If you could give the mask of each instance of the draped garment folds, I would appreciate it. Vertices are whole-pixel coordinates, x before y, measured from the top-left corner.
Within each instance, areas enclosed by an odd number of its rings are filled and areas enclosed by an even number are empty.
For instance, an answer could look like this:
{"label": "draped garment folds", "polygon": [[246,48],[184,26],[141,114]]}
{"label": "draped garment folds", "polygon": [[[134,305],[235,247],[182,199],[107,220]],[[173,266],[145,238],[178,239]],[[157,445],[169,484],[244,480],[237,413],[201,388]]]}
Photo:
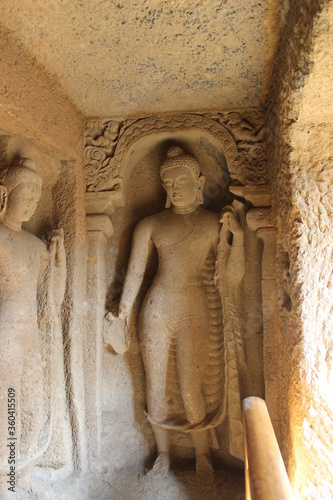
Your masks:
{"label": "draped garment folds", "polygon": [[[145,226],[154,227],[151,237],[158,254],[158,271],[142,305],[139,320],[139,336],[146,376],[148,418],[152,424],[165,428],[183,431],[206,430],[213,429],[223,421],[226,416],[228,407],[236,409],[234,417],[229,415],[230,421],[237,421],[237,434],[241,428],[239,389],[237,397],[237,368],[235,364],[235,346],[233,342],[233,325],[225,321],[223,326],[221,291],[216,285],[216,262],[220,252],[219,238],[221,226],[218,214],[201,208],[185,217],[167,210],[143,220],[138,226],[138,232],[145,231]],[[228,379],[232,379],[231,391],[228,396]],[[234,449],[234,456],[241,456],[243,451]],[[189,247],[196,250],[189,253]],[[133,246],[132,255],[137,250]],[[233,435],[231,441],[235,443]]]}

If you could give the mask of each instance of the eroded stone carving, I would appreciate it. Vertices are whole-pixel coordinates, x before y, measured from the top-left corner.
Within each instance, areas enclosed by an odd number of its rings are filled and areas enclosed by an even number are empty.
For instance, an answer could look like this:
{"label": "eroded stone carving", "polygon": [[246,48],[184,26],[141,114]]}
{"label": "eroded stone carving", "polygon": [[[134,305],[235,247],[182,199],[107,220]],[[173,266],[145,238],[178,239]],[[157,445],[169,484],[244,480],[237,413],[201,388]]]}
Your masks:
{"label": "eroded stone carving", "polygon": [[269,183],[269,174],[267,164],[265,117],[263,110],[259,109],[251,109],[253,110],[232,111],[228,111],[217,113],[208,113],[204,115],[217,121],[227,128],[232,135],[236,143],[238,151],[242,155],[239,160],[243,157],[244,164],[239,168],[244,169],[245,173],[244,184],[253,185],[260,185]]}
{"label": "eroded stone carving", "polygon": [[86,181],[87,191],[118,190],[120,185],[119,170],[113,159],[115,149],[119,135],[120,123],[112,120],[103,121],[97,120],[91,120],[86,124],[85,137],[86,173]]}
{"label": "eroded stone carving", "polygon": [[265,119],[264,112],[258,108],[254,110],[220,112],[218,115],[218,121],[227,127],[233,135],[239,148],[246,149],[249,143],[254,143],[263,140],[265,136],[265,131],[264,127],[265,123]]}
{"label": "eroded stone carving", "polygon": [[10,387],[15,391],[15,430],[11,437],[16,437],[16,465],[25,465],[45,450],[50,440],[51,424],[45,413],[50,411],[44,408],[43,396],[44,390],[43,383],[45,370],[41,353],[41,335],[51,335],[64,296],[66,272],[66,265],[62,230],[56,230],[49,234],[46,243],[22,228],[22,223],[29,220],[35,211],[41,194],[42,178],[36,173],[34,162],[22,157],[0,173],[0,212],[1,216],[0,231],[0,374],[1,388],[0,415],[0,468],[4,467],[8,458],[7,438],[8,438],[7,392]]}
{"label": "eroded stone carving", "polygon": [[[167,195],[166,209],[142,220],[137,226],[134,233],[131,254],[119,308],[119,319],[114,323],[116,343],[113,347],[117,350],[119,346],[119,320],[123,321],[124,336],[131,322],[148,261],[155,251],[158,256],[158,268],[152,284],[144,299],[139,316],[138,331],[145,370],[148,418],[151,422],[157,446],[158,453],[154,469],[164,473],[168,471],[170,463],[170,446],[169,431],[173,429],[191,434],[196,453],[196,471],[206,477],[214,472],[209,447],[217,444],[215,429],[229,413],[230,452],[239,457],[243,456],[240,396],[237,367],[243,361],[241,333],[236,321],[240,298],[237,290],[244,273],[244,234],[234,206],[225,207],[221,215],[202,208],[204,180],[197,160],[176,147],[169,149],[168,155],[160,170],[162,183]],[[124,350],[123,342],[120,353]]]}
{"label": "eroded stone carving", "polygon": [[223,112],[219,113],[208,113],[204,115],[190,114],[181,114],[154,116],[120,123],[111,120],[97,121],[88,121],[86,129],[86,171],[87,191],[112,191],[121,189],[123,163],[127,153],[137,141],[151,134],[174,134],[181,131],[200,130],[207,132],[218,141],[228,164],[232,184],[239,185],[252,184],[250,185],[266,184],[268,180],[265,143],[264,116],[263,111],[257,110]]}

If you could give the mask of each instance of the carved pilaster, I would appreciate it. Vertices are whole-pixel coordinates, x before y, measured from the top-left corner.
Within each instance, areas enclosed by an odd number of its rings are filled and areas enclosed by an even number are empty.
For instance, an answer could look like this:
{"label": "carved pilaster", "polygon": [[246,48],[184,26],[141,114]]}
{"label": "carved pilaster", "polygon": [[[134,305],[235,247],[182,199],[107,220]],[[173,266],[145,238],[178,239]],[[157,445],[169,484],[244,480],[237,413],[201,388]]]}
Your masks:
{"label": "carved pilaster", "polygon": [[100,449],[101,427],[101,392],[102,370],[102,338],[103,320],[105,313],[105,301],[107,289],[105,262],[105,252],[107,239],[113,234],[113,227],[111,221],[107,215],[103,214],[92,214],[87,216],[88,248],[87,277],[87,293],[88,311],[87,332],[85,350],[85,377],[86,399],[86,421],[87,443],[90,462],[93,463],[98,457]]}
{"label": "carved pilaster", "polygon": [[87,287],[88,314],[86,343],[85,348],[85,379],[86,401],[86,424],[87,444],[90,464],[94,464],[98,458],[100,450],[101,430],[101,392],[102,370],[102,339],[103,321],[105,313],[105,303],[107,290],[105,260],[106,243],[108,238],[113,234],[113,227],[108,214],[114,213],[115,208],[124,205],[121,188],[122,180],[119,174],[119,169],[115,166],[113,157],[119,134],[120,123],[110,120],[96,120],[87,122],[85,135],[86,139],[85,151],[86,155],[86,191],[85,195],[86,223],[88,238]]}
{"label": "carved pilaster", "polygon": [[278,404],[278,372],[281,343],[280,335],[277,293],[277,283],[275,266],[276,236],[271,208],[270,207],[252,208],[247,214],[247,220],[249,228],[256,232],[257,237],[260,238],[263,244],[261,281],[262,299],[263,321],[263,331],[264,335],[263,344],[264,371],[265,387],[265,399],[275,431],[279,438],[280,430]]}

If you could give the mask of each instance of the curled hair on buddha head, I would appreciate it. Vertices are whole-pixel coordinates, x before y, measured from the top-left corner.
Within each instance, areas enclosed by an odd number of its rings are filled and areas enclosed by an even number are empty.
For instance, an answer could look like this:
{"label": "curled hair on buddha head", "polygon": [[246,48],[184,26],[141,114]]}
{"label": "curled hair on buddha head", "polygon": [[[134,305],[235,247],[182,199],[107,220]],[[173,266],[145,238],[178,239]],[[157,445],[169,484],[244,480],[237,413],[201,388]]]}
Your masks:
{"label": "curled hair on buddha head", "polygon": [[7,193],[7,197],[20,183],[33,183],[42,186],[42,181],[41,177],[37,174],[36,170],[36,166],[34,162],[28,158],[16,158],[11,164],[11,165],[0,172],[0,184],[6,187]]}
{"label": "curled hair on buddha head", "polygon": [[[179,146],[174,146],[168,149],[166,160],[162,164],[160,168],[160,177],[168,168],[175,168],[184,166],[189,168],[194,176],[195,177],[198,189],[197,190],[197,201],[200,206],[204,203],[203,190],[205,179],[201,174],[201,170],[198,162],[194,157],[190,155],[185,153]],[[170,208],[172,204],[168,196],[167,197],[165,208]]]}
{"label": "curled hair on buddha head", "polygon": [[184,166],[190,168],[195,177],[198,178],[201,176],[201,171],[200,166],[198,162],[194,157],[190,155],[185,153],[181,148],[177,146],[173,146],[168,150],[166,159],[165,159],[160,168],[160,176],[166,169],[175,167]]}

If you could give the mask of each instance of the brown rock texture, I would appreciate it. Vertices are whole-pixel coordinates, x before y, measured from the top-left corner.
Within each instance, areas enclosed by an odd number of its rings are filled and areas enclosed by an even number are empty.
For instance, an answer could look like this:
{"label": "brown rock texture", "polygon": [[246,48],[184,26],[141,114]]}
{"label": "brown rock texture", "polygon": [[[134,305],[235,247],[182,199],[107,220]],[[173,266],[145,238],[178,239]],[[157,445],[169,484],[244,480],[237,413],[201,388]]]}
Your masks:
{"label": "brown rock texture", "polygon": [[258,106],[264,97],[265,78],[270,72],[265,63],[271,61],[281,23],[280,2],[276,0],[239,0],[235,3],[228,0],[210,1],[192,1],[141,0],[130,2],[109,0],[76,2],[55,0],[48,2],[41,0],[23,0],[13,5],[4,1],[0,7],[0,15],[3,23],[32,55],[53,75],[57,78],[83,113],[88,116],[125,116],[131,113],[138,113],[233,106]]}
{"label": "brown rock texture", "polygon": [[[333,414],[333,165],[332,85],[333,1],[232,0],[138,0],[134,2],[100,0],[22,0],[0,3],[1,32],[0,37],[0,168],[9,166],[18,156],[33,160],[44,185],[37,210],[23,228],[40,240],[48,230],[63,229],[67,269],[66,288],[56,336],[46,335],[40,344],[44,365],[43,381],[45,420],[51,415],[54,428],[48,449],[24,470],[18,480],[22,495],[86,498],[243,498],[242,462],[229,454],[225,422],[216,430],[221,449],[212,452],[216,470],[215,484],[200,483],[194,472],[194,447],[188,434],[169,431],[175,465],[167,479],[149,474],[155,450],[155,439],[145,415],[147,382],[136,328],[130,330],[131,348],[122,355],[105,340],[105,313],[117,313],[127,268],[134,227],[140,220],[164,210],[165,200],[159,177],[159,168],[170,141],[182,145],[201,162],[208,187],[204,192],[216,221],[223,205],[246,198],[246,211],[238,209],[245,232],[245,307],[233,317],[248,325],[244,340],[248,363],[240,374],[241,396],[264,395],[277,434],[296,498],[332,498]],[[269,177],[275,218],[270,215]],[[267,131],[262,103],[267,102]],[[223,316],[231,318],[230,307]],[[84,117],[88,118],[84,134]]]}
{"label": "brown rock texture", "polygon": [[1,128],[5,130],[6,134],[17,135],[33,140],[39,147],[65,159],[73,160],[81,157],[83,126],[83,119],[82,115],[69,99],[61,87],[52,80],[36,61],[26,54],[13,38],[8,35],[8,31],[2,28],[0,34],[0,50],[1,54],[0,67],[2,78],[0,94],[0,108]]}
{"label": "brown rock texture", "polygon": [[283,437],[282,450],[288,464],[296,498],[330,498],[333,492],[331,478],[333,445],[331,438],[333,430],[332,379],[332,352],[333,270],[332,258],[333,244],[332,133],[332,74],[333,62],[331,46],[333,33],[333,7],[330,1],[295,2],[291,7],[289,21],[282,36],[274,77],[273,103],[270,110],[272,133],[271,161],[273,166],[272,181],[277,227],[278,245],[277,249],[278,275],[280,279],[280,310],[282,346],[280,360],[280,400]]}
{"label": "brown rock texture", "polygon": [[[59,384],[55,390],[59,396],[52,410],[54,419],[54,438],[48,451],[38,463],[42,466],[52,467],[55,471],[64,466],[70,471],[73,467],[77,470],[82,470],[85,466],[84,413],[82,406],[84,399],[81,355],[84,332],[84,300],[86,281],[85,269],[86,263],[86,242],[85,217],[83,195],[83,171],[81,162],[83,153],[83,117],[58,84],[52,80],[36,61],[26,54],[8,34],[7,30],[2,30],[0,37],[2,82],[0,96],[1,135],[0,142],[0,168],[8,167],[16,157],[28,157],[36,163],[37,171],[43,180],[42,195],[35,214],[25,226],[28,231],[41,238],[54,227],[61,227],[64,231],[68,270],[65,296],[62,313],[62,332],[46,346],[47,371],[51,368],[48,360],[50,351],[56,351],[59,362],[50,377],[66,380],[68,401],[64,401],[66,394]],[[70,431],[68,421],[63,419],[62,408],[69,407]],[[44,392],[47,397],[51,393],[51,384],[44,380]]]}

